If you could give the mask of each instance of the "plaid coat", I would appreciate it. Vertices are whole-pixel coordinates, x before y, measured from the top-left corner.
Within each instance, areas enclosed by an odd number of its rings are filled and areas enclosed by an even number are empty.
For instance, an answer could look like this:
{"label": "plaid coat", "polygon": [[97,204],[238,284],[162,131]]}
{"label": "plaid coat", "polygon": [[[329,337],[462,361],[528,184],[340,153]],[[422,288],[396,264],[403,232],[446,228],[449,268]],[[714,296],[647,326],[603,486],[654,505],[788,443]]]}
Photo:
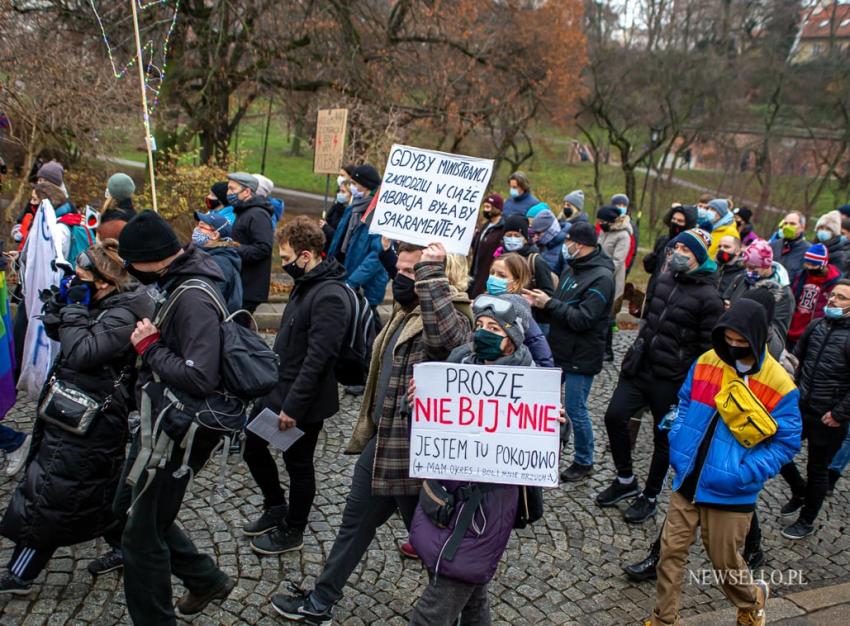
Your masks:
{"label": "plaid coat", "polygon": [[[396,305],[390,320],[375,340],[363,402],[351,439],[346,449],[346,454],[359,454],[373,436],[377,436],[376,454],[373,470],[372,493],[381,496],[418,495],[422,480],[409,478],[409,443],[410,429],[408,415],[400,409],[406,405],[406,396],[414,365],[421,362],[445,360],[452,349],[469,342],[471,337],[471,307],[468,295],[450,286],[442,264],[434,262],[425,262],[415,265],[416,289],[419,299],[419,306],[407,313]],[[403,328],[393,351],[392,369],[377,428],[373,421],[375,396],[384,348],[400,324]]]}

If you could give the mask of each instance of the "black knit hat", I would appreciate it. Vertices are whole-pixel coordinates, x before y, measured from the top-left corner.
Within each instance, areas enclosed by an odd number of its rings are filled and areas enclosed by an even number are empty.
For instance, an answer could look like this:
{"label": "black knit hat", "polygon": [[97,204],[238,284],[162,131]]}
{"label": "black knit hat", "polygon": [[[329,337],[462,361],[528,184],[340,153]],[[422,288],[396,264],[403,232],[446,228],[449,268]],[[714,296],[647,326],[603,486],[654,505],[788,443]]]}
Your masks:
{"label": "black knit hat", "polygon": [[126,261],[130,263],[139,263],[160,261],[174,255],[181,249],[177,236],[171,227],[163,218],[153,211],[147,210],[138,214],[129,221],[120,233],[119,240],[119,255]]}
{"label": "black knit hat", "polygon": [[377,188],[381,183],[381,177],[376,168],[368,164],[364,164],[357,167],[351,177],[354,181],[371,191]]}
{"label": "black knit hat", "polygon": [[228,185],[226,180],[214,183],[211,187],[211,192],[217,199],[220,204],[224,207],[228,206],[227,195],[227,189]]}
{"label": "black knit hat", "polygon": [[573,224],[566,236],[567,240],[583,245],[588,246],[595,247],[599,241],[594,226],[587,222],[578,222]]}
{"label": "black knit hat", "polygon": [[605,222],[615,222],[620,215],[620,214],[616,206],[610,205],[603,205],[597,212],[597,220]]}
{"label": "black knit hat", "polygon": [[529,227],[527,218],[523,215],[512,215],[504,219],[504,228],[503,232],[514,232],[512,231],[520,232],[527,241],[530,239],[528,229]]}

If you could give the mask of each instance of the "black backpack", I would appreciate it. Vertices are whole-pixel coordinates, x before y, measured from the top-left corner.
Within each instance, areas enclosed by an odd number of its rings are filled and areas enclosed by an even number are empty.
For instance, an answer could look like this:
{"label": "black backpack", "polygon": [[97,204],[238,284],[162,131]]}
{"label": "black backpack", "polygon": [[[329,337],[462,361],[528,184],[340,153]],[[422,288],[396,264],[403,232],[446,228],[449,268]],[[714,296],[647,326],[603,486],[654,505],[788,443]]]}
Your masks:
{"label": "black backpack", "polygon": [[372,353],[372,347],[378,332],[378,322],[366,298],[346,284],[343,284],[350,303],[351,316],[347,333],[335,366],[334,371],[338,384],[345,386],[358,386],[365,385],[369,370]]}

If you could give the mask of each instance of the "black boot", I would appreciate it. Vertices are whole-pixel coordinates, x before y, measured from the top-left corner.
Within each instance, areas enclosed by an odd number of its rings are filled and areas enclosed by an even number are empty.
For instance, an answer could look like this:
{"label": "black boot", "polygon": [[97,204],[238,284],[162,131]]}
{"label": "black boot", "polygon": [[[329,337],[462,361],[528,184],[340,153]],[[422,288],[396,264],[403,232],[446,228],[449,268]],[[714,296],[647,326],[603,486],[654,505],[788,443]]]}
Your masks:
{"label": "black boot", "polygon": [[614,358],[613,349],[613,339],[614,329],[613,324],[608,327],[606,337],[606,343],[604,355],[603,360],[605,362],[613,362]]}
{"label": "black boot", "polygon": [[282,524],[288,512],[288,506],[285,504],[265,508],[259,518],[243,526],[243,534],[250,536],[257,536],[265,534],[274,530]]}
{"label": "black boot", "polygon": [[[631,581],[640,582],[657,579],[656,568],[660,557],[659,550],[660,550],[659,542],[656,541],[647,557],[640,561],[623,567],[624,571]],[[659,549],[655,549],[658,545]]]}

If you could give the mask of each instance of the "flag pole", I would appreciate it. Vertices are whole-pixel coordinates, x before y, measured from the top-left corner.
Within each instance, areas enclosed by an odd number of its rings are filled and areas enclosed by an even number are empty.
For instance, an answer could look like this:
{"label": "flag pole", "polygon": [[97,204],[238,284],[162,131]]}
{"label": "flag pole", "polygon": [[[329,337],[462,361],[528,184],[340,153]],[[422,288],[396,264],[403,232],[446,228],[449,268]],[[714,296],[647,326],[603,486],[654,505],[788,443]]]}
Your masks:
{"label": "flag pole", "polygon": [[131,5],[135,38],[137,62],[141,93],[141,98],[143,110],[143,118],[145,134],[145,139],[150,177],[152,205],[154,211],[158,213],[153,152],[154,148],[153,138],[151,132],[147,100],[143,59],[136,0],[130,0]]}

